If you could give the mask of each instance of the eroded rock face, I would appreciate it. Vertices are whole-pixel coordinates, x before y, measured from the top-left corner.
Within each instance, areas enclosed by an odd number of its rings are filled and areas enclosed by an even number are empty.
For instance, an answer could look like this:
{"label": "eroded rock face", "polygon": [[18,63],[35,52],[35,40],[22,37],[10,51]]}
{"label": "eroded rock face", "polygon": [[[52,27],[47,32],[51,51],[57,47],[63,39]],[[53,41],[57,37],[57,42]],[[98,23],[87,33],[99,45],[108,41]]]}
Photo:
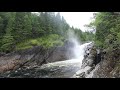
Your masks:
{"label": "eroded rock face", "polygon": [[120,76],[120,49],[118,48],[111,51],[109,50],[98,50],[94,47],[90,48],[92,49],[88,49],[91,51],[85,51],[90,53],[86,53],[84,58],[83,61],[81,68],[81,70],[80,70],[73,76],[76,78],[119,78]]}
{"label": "eroded rock face", "polygon": [[30,49],[29,49],[18,51],[13,52],[6,55],[1,55],[0,60],[0,73],[5,72],[5,71],[15,69],[22,66],[34,66],[36,65],[41,66],[42,64],[49,63],[53,62],[66,60],[69,59],[69,58],[67,54],[69,52],[70,52],[69,55],[70,56],[72,56],[72,52],[67,50],[69,49],[67,48],[72,48],[73,46],[74,45],[70,42],[66,42],[64,46],[55,47],[48,49],[44,49],[44,48],[40,46],[36,46]]}
{"label": "eroded rock face", "polygon": [[96,48],[95,48],[93,43],[89,45],[88,45],[85,51],[85,53],[84,58],[82,62],[81,69],[77,72],[76,73],[73,77],[76,78],[88,78],[86,77],[92,78],[92,76],[91,76],[94,70],[95,68],[96,70],[96,65],[100,62],[101,58],[100,60],[99,57],[100,52],[98,52]]}
{"label": "eroded rock face", "polygon": [[120,50],[119,49],[117,50],[112,50],[114,51],[104,53],[105,51],[105,49],[102,55],[102,58],[100,64],[99,62],[99,66],[98,69],[94,72],[93,77],[94,78],[119,78],[120,76]]}
{"label": "eroded rock face", "polygon": [[74,74],[74,73],[80,69],[80,64],[82,64],[78,62],[80,61],[66,60],[68,61],[60,61],[51,63],[45,64],[41,66],[37,66],[37,65],[33,67],[34,66],[24,66],[15,70],[4,72],[6,73],[0,74],[0,78],[71,78]]}

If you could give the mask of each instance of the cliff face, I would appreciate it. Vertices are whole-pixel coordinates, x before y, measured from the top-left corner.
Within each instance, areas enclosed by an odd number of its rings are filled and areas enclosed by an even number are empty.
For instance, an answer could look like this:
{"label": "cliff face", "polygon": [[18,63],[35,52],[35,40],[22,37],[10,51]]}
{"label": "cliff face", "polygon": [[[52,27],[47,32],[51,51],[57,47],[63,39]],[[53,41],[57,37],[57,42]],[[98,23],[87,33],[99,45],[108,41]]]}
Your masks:
{"label": "cliff face", "polygon": [[100,61],[99,56],[99,54],[93,44],[90,45],[86,48],[84,58],[82,62],[81,69],[78,71],[76,73],[73,77],[76,78],[85,78],[90,77],[91,78],[90,74],[95,70],[95,68]]}
{"label": "cliff face", "polygon": [[[24,66],[28,66],[33,67],[37,65],[40,66],[43,64],[53,62],[66,60],[72,57],[69,57],[71,56],[72,56],[72,51],[67,48],[72,48],[73,44],[69,42],[66,42],[64,46],[51,48],[49,49],[44,49],[43,47],[39,46],[34,47],[30,49],[18,51],[11,53],[10,53],[6,55],[2,55],[0,58],[0,73],[10,70],[11,70]],[[69,53],[69,56],[68,55]]]}
{"label": "cliff face", "polygon": [[98,69],[94,72],[93,77],[94,78],[119,78],[120,76],[120,49],[116,49],[118,50],[114,50],[110,52],[105,52],[105,50],[103,54],[102,52],[102,54],[101,63],[100,61]]}
{"label": "cliff face", "polygon": [[85,55],[82,63],[81,69],[77,72],[76,73],[73,77],[78,78],[119,78],[120,76],[120,49],[112,50],[113,51],[102,50],[100,51],[95,48],[94,45],[93,46],[87,49],[88,50],[85,50],[90,52],[85,54],[87,55]]}
{"label": "cliff face", "polygon": [[[63,61],[68,59],[72,57],[73,54],[71,49],[67,49],[73,47],[73,44],[68,42],[63,46],[61,47],[56,47],[48,49],[45,49],[39,46],[30,49],[14,52],[0,57],[0,74],[1,72],[0,77],[13,77],[20,76],[20,78],[23,77],[40,77],[39,75],[43,76],[49,74],[49,70],[45,69],[40,69],[42,64],[54,62],[59,61]],[[73,75],[73,78],[119,78],[120,76],[120,49],[116,49],[111,51],[104,50],[100,50],[102,51],[96,49],[93,44],[92,44],[88,46],[88,47],[85,51],[86,53],[82,62],[81,68],[78,68],[78,65],[76,64],[77,66],[76,74]],[[73,63],[71,66],[68,65],[66,70],[70,71],[72,74],[76,72],[75,71],[73,72],[69,70],[75,68]],[[53,71],[50,71],[50,73],[54,71],[53,69],[57,70],[54,72],[59,72],[59,69],[56,69],[60,67],[60,66],[55,67],[51,67]],[[61,66],[64,69],[64,65],[62,66]],[[63,72],[66,73],[66,72],[67,71]],[[7,73],[2,73],[5,72]],[[37,68],[39,69],[36,69]],[[7,71],[9,72],[6,72]]]}

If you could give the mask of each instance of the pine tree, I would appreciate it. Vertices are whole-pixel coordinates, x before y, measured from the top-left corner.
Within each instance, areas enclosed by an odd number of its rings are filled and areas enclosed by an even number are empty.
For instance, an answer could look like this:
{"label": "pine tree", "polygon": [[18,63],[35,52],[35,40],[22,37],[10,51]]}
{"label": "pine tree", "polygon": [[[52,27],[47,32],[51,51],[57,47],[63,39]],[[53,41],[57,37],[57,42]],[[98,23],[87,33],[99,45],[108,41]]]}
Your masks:
{"label": "pine tree", "polygon": [[31,14],[29,12],[25,12],[27,13],[25,14],[23,23],[24,25],[23,31],[24,39],[30,38],[32,35],[32,27],[31,18]]}
{"label": "pine tree", "polygon": [[56,24],[55,23],[56,28],[54,29],[56,29],[56,33],[60,35],[62,35],[61,29],[62,31],[62,24],[61,26],[62,22],[61,24],[61,18],[60,13],[57,13],[55,18],[55,22]]}
{"label": "pine tree", "polygon": [[1,51],[4,52],[9,52],[13,50],[14,48],[14,39],[12,35],[13,26],[14,18],[9,14],[10,15],[9,18],[8,23],[6,27],[6,34],[3,36],[2,41]]}
{"label": "pine tree", "polygon": [[2,39],[4,34],[3,27],[3,20],[1,16],[0,19],[0,48],[2,44]]}
{"label": "pine tree", "polygon": [[43,36],[45,32],[42,27],[44,27],[42,25],[41,16],[40,17],[41,14],[40,12],[40,15],[38,16],[37,16],[33,14],[32,17],[32,37],[35,38]]}
{"label": "pine tree", "polygon": [[14,26],[14,37],[17,43],[22,41],[26,39],[31,36],[32,31],[32,27],[31,24],[32,26],[31,21],[28,15],[24,12],[16,12],[16,14]]}

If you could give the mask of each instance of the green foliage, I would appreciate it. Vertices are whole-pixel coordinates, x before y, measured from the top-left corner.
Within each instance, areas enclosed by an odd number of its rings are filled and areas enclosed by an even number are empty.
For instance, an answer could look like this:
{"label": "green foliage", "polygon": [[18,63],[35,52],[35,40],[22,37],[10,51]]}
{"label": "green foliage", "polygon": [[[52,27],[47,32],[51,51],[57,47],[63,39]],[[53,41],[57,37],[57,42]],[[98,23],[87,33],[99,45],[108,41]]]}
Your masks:
{"label": "green foliage", "polygon": [[6,32],[2,39],[1,40],[1,45],[0,50],[3,52],[9,52],[13,49],[14,45],[14,39],[12,35],[12,29],[13,31],[12,25],[14,20],[11,15],[11,13],[9,16],[8,23],[5,30]]}
{"label": "green foliage", "polygon": [[27,40],[21,43],[17,44],[16,50],[25,49],[30,48],[36,46],[43,46],[44,48],[48,48],[57,46],[61,46],[65,43],[63,42],[64,38],[56,34],[52,34],[45,37],[46,36],[44,36],[40,38],[33,39]]}
{"label": "green foliage", "polygon": [[96,47],[98,47],[102,48],[103,46],[103,42],[96,40],[95,43]]}
{"label": "green foliage", "polygon": [[[29,12],[0,12],[0,51],[3,52],[10,52],[16,50],[25,49],[30,48],[36,46],[43,46],[44,48],[48,48],[56,46],[60,46],[64,44],[64,42],[67,37],[67,33],[69,28],[71,28],[67,23],[63,16],[61,17],[60,13],[55,14],[54,12],[40,12],[37,14],[36,14]],[[94,35],[92,33],[88,32],[82,32],[82,31],[78,29],[73,28],[71,29],[75,31],[76,36],[78,37],[80,41],[84,42],[85,41],[93,40]]]}
{"label": "green foliage", "polygon": [[37,45],[40,45],[44,47],[44,48],[48,48],[56,46],[59,46],[63,45],[63,37],[60,36],[56,34],[52,34],[45,37],[39,38],[36,40],[40,43]]}
{"label": "green foliage", "polygon": [[16,16],[15,19],[13,32],[14,38],[16,41],[18,43],[28,38],[30,38],[30,37],[32,33],[31,19],[28,15],[30,14],[26,12],[16,12]]}
{"label": "green foliage", "polygon": [[93,26],[96,27],[95,40],[96,46],[104,49],[112,50],[119,47],[120,45],[120,15],[118,15],[113,12],[99,12],[101,13],[97,13],[95,17],[95,21],[93,22]]}
{"label": "green foliage", "polygon": [[3,52],[7,52],[5,51],[10,52],[12,50],[14,45],[13,44],[14,40],[12,36],[10,34],[6,34],[3,38],[2,41],[2,45],[0,50]]}
{"label": "green foliage", "polygon": [[75,28],[75,30],[72,26],[72,30],[74,31],[75,35],[78,39],[80,42],[93,41],[94,40],[94,36],[93,32],[87,32],[89,31],[83,32],[79,29]]}
{"label": "green foliage", "polygon": [[38,45],[38,41],[36,40],[31,40],[30,43],[32,46],[37,46]]}
{"label": "green foliage", "polygon": [[12,51],[16,48],[20,48],[19,47],[22,49],[31,48],[33,46],[43,45],[43,46],[47,48],[47,47],[51,47],[55,45],[62,45],[63,43],[61,37],[65,37],[66,35],[66,33],[69,27],[69,25],[68,25],[63,17],[61,18],[60,14],[58,13],[56,16],[54,12],[39,12],[39,14],[35,14],[30,12],[0,12],[0,51],[4,52],[8,51]]}
{"label": "green foliage", "polygon": [[117,35],[117,40],[119,44],[120,42],[120,31]]}

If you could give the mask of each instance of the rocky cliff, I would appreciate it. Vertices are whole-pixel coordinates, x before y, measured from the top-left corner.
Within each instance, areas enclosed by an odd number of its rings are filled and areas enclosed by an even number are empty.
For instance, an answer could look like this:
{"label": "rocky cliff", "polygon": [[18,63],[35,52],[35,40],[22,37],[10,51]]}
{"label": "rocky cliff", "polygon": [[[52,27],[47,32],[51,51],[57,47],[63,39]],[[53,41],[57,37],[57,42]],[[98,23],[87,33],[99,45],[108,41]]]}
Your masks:
{"label": "rocky cliff", "polygon": [[[25,50],[17,51],[0,57],[0,73],[1,71],[0,77],[16,77],[21,78],[26,77],[31,78],[46,77],[45,75],[49,75],[51,78],[52,74],[54,78],[57,72],[58,73],[56,77],[63,75],[62,77],[67,77],[72,75],[73,74],[72,78],[119,78],[120,76],[120,50],[119,48],[111,51],[104,50],[100,50],[95,47],[93,43],[91,44],[86,48],[84,58],[82,62],[82,66],[81,64],[79,69],[79,63],[74,64],[66,65],[68,66],[60,65],[48,68],[45,68],[41,69],[41,65],[47,63],[66,60],[72,57],[72,52],[71,48],[73,47],[73,44],[69,42],[66,42],[64,46],[60,47],[56,47],[48,49],[45,49],[39,46],[29,49]],[[71,75],[64,76],[64,75],[66,72],[70,74]],[[4,72],[6,73],[3,73]]]}
{"label": "rocky cliff", "polygon": [[69,49],[67,48],[72,48],[73,46],[74,45],[70,42],[68,41],[66,42],[65,42],[64,46],[60,46],[47,49],[44,48],[40,46],[36,46],[30,49],[22,50],[13,52],[5,55],[1,54],[0,59],[0,73],[1,73],[5,72],[9,70],[13,70],[23,66],[33,67],[37,65],[37,66],[41,66],[43,64],[53,62],[66,60],[72,57],[72,51]]}
{"label": "rocky cliff", "polygon": [[101,61],[99,64],[99,66],[95,72],[94,71],[93,78],[119,78],[120,76],[120,49],[116,49],[118,50],[114,50],[107,52],[107,50],[105,50],[102,52]]}
{"label": "rocky cliff", "polygon": [[85,50],[85,53],[84,58],[82,62],[81,69],[78,71],[76,73],[73,77],[74,78],[86,78],[89,77],[87,76],[92,77],[90,76],[93,71],[98,63],[100,62],[99,55],[99,53],[94,46],[94,44],[92,43],[88,46],[87,47]]}
{"label": "rocky cliff", "polygon": [[76,74],[72,77],[77,78],[119,78],[120,76],[120,49],[116,49],[111,51],[103,50],[98,50],[98,49],[93,46],[95,45],[91,46],[89,46],[91,47],[86,49],[86,53],[84,57],[82,65],[80,70],[76,72]]}

